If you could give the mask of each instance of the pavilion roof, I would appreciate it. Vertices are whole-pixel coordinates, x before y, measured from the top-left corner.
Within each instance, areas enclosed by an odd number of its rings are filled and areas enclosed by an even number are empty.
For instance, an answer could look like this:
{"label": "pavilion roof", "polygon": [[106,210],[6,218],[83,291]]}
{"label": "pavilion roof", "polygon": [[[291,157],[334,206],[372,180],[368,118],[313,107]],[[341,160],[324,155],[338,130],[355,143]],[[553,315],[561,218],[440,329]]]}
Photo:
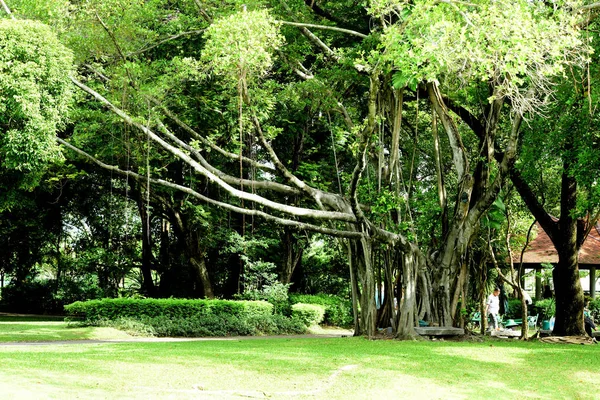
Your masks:
{"label": "pavilion roof", "polygon": [[[537,222],[537,235],[534,240],[530,243],[527,249],[523,255],[523,264],[558,263],[558,255],[550,238]],[[579,251],[579,264],[583,264],[600,265],[600,223],[594,226]],[[520,262],[520,252],[514,252],[513,257],[515,263]]]}

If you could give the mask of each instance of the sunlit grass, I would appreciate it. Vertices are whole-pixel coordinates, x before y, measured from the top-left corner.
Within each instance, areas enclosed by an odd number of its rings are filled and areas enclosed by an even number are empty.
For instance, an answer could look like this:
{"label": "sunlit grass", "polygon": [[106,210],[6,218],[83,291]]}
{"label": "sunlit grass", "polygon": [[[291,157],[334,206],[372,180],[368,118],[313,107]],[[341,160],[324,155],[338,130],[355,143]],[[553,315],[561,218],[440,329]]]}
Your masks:
{"label": "sunlit grass", "polygon": [[[0,345],[0,394],[6,399],[70,398],[93,399],[232,399],[246,398],[295,399],[381,399],[389,398],[418,399],[554,399],[592,399],[599,397],[593,389],[600,378],[600,346],[562,345],[533,342],[525,343],[515,340],[487,340],[479,343],[440,341],[401,342],[392,340],[370,341],[362,338],[312,339],[295,339],[286,337],[178,342],[146,342],[34,345],[11,343]],[[0,333],[13,338],[29,336],[79,339],[90,338],[99,333],[89,328],[68,328],[58,322],[35,321],[21,324],[14,322],[0,324]]]}
{"label": "sunlit grass", "polygon": [[90,327],[84,327],[76,325],[69,325],[62,321],[55,319],[45,320],[41,317],[31,318],[9,317],[0,317],[0,342],[27,342],[75,340],[91,340],[120,339],[130,337],[125,333],[112,328]]}
{"label": "sunlit grass", "polygon": [[[251,340],[58,345],[42,346],[8,345],[0,346],[0,383],[2,393],[20,390],[18,398],[34,398],[42,392],[45,398],[68,398],[76,392],[79,398],[189,399],[222,399],[247,397],[335,399],[416,398],[569,398],[588,399],[597,398],[589,386],[598,379],[600,347],[511,342],[493,342],[473,343],[370,341],[361,338],[309,339],[262,338]],[[29,388],[35,388],[35,393],[24,393]]]}

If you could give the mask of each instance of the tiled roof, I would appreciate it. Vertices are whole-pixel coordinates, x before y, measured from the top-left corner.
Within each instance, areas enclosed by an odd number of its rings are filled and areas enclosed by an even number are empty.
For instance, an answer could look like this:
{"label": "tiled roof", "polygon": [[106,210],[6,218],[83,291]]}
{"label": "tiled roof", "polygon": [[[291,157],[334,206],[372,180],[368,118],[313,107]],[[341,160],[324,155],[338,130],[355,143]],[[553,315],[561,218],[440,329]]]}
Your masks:
{"label": "tiled roof", "polygon": [[[537,222],[536,224],[537,230],[537,235],[528,247],[523,256],[523,262],[535,264],[542,263],[558,263],[558,255],[550,238]],[[600,265],[600,224],[597,224],[591,231],[581,248],[579,252],[579,264],[595,264]],[[520,262],[520,252],[515,252],[513,255],[514,262]]]}

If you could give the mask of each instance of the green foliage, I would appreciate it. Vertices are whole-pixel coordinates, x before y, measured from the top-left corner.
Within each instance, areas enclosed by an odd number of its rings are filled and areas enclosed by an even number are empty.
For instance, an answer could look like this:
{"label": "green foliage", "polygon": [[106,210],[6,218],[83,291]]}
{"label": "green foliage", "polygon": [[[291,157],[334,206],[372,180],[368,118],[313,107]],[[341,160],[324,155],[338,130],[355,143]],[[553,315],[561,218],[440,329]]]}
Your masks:
{"label": "green foliage", "polygon": [[[461,85],[479,82],[493,82],[497,88],[496,96],[508,96],[521,111],[535,109],[537,100],[532,96],[524,93],[523,86],[529,85],[543,91],[548,91],[549,77],[563,74],[570,64],[583,64],[589,53],[580,36],[580,32],[573,20],[569,10],[578,7],[580,1],[566,1],[559,7],[548,7],[542,2],[505,0],[495,1],[482,0],[469,3],[445,3],[429,0],[410,2],[400,0],[396,1],[370,1],[370,12],[383,20],[389,18],[398,22],[386,26],[382,38],[383,59],[389,62],[398,72],[394,78],[394,84],[398,87],[406,86],[414,87],[416,82],[427,81],[451,81]],[[378,53],[373,61],[380,59]]]}
{"label": "green foliage", "polygon": [[334,326],[345,327],[350,327],[353,323],[352,306],[350,300],[342,298],[338,296],[326,294],[309,295],[295,294],[290,294],[290,303],[294,304],[299,303],[320,305],[325,307],[323,323]]}
{"label": "green foliage", "polygon": [[214,21],[204,34],[207,42],[203,52],[202,59],[216,75],[222,76],[232,81],[237,85],[238,81],[244,81],[265,75],[271,68],[273,62],[271,53],[283,44],[283,38],[278,32],[278,26],[266,10],[258,11],[245,11]]}
{"label": "green foliage", "polygon": [[21,171],[38,171],[45,167],[47,163],[59,160],[61,156],[55,140],[56,133],[66,122],[73,94],[69,75],[73,69],[71,52],[60,43],[49,27],[38,22],[21,20],[0,19],[0,149],[5,167]]}
{"label": "green foliage", "polygon": [[144,299],[119,298],[113,299],[92,300],[83,302],[75,302],[64,307],[68,316],[83,318],[88,321],[103,319],[114,320],[120,318],[135,318],[143,316],[152,318],[156,317],[177,318],[188,318],[195,315],[243,315],[252,316],[272,314],[272,305],[266,302],[218,300],[157,299]]}
{"label": "green foliage", "polygon": [[292,306],[292,318],[296,318],[303,322],[307,327],[317,325],[322,322],[324,317],[325,311],[325,307],[320,305],[310,304],[297,303]]}
{"label": "green foliage", "polygon": [[346,258],[346,255],[332,238],[315,235],[311,239],[307,249],[303,252],[302,265],[305,272],[304,281],[296,283],[296,289],[300,288],[304,293],[328,293],[343,296],[349,296],[349,287],[348,283],[349,275]]}

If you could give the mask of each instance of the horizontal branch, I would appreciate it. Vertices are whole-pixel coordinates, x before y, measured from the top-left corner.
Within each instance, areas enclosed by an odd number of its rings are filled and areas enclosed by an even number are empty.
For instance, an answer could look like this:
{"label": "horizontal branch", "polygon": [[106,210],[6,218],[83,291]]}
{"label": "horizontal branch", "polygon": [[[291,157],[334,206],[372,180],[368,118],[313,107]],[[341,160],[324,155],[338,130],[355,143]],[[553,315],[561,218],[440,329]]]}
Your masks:
{"label": "horizontal branch", "polygon": [[349,34],[355,36],[363,38],[368,37],[365,34],[355,31],[347,29],[336,27],[324,25],[312,24],[304,23],[300,23],[285,21],[275,21],[277,22],[286,25],[294,26],[298,27],[311,28],[327,30],[336,31]]}
{"label": "horizontal branch", "polygon": [[55,138],[58,142],[81,156],[86,158],[102,168],[113,172],[123,176],[127,176],[140,181],[145,182],[149,181],[154,184],[183,192],[192,196],[201,201],[238,213],[251,216],[260,217],[280,225],[293,227],[302,230],[306,230],[334,236],[348,238],[361,238],[363,233],[328,228],[279,217],[257,210],[248,209],[236,206],[210,198],[199,193],[188,187],[180,185],[160,179],[152,178],[138,174],[132,171],[127,171],[105,163],[60,138]]}
{"label": "horizontal branch", "polygon": [[253,193],[248,193],[233,187],[211,172],[201,165],[180,149],[173,146],[160,137],[147,127],[135,122],[130,116],[114,105],[98,93],[72,77],[70,77],[73,83],[82,90],[89,94],[106,106],[128,124],[138,129],[174,156],[191,166],[195,171],[220,187],[233,196],[243,200],[252,202],[280,212],[298,217],[349,222],[356,222],[355,216],[349,213],[333,211],[324,211],[284,205],[280,203],[266,199]]}
{"label": "horizontal branch", "polygon": [[288,195],[300,195],[300,190],[291,187],[277,182],[265,181],[260,181],[235,177],[227,174],[214,167],[201,155],[199,151],[192,146],[184,142],[171,132],[167,128],[161,121],[157,121],[160,129],[162,130],[163,134],[177,144],[177,145],[193,154],[201,165],[211,172],[218,176],[226,182],[230,184],[241,185],[255,189],[262,190],[268,190]]}
{"label": "horizontal branch", "polygon": [[[163,113],[180,127],[183,129],[194,138],[198,140],[213,150],[226,157],[239,162],[239,154],[229,152],[216,145],[201,135],[188,125],[182,121],[171,111],[158,100],[149,96],[148,98],[151,102],[158,106]],[[244,156],[241,161],[258,169],[269,171],[275,171],[274,167],[269,165],[258,163],[257,161]]]}

